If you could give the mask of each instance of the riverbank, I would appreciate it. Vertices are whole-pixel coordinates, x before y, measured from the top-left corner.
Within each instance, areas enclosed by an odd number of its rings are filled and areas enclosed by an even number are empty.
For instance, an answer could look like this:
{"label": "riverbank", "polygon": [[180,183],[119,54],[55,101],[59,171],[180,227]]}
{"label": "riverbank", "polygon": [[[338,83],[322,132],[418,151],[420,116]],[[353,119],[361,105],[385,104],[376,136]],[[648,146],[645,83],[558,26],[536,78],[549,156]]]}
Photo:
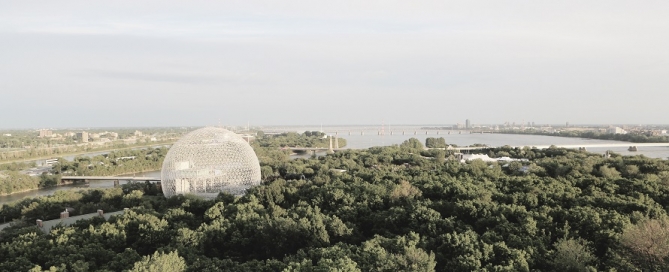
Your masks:
{"label": "riverbank", "polygon": [[57,185],[55,186],[43,187],[31,189],[28,189],[14,192],[7,194],[0,194],[0,197],[11,196],[17,194],[29,192],[38,190],[48,188],[59,186]]}
{"label": "riverbank", "polygon": [[49,186],[35,188],[18,191],[7,194],[0,194],[0,196],[12,196],[12,195],[24,193],[34,191],[45,189],[56,188],[61,186],[65,186],[79,184],[83,184],[86,182],[61,182],[57,184]]}
{"label": "riverbank", "polygon": [[0,197],[12,196],[13,195],[25,193],[39,190],[55,188],[63,186],[75,185],[78,184],[85,184],[85,182],[62,182],[62,181],[54,185],[48,186],[35,188],[18,191],[13,192],[8,194],[0,194]]}
{"label": "riverbank", "polygon": [[[24,190],[21,192],[15,192],[9,195],[0,196],[0,206],[22,200],[26,198],[34,198],[44,196],[51,195],[58,191],[67,190],[78,190],[99,189],[114,188],[114,180],[95,180],[87,183],[83,183],[65,184],[57,186],[44,187],[38,189]],[[120,185],[129,183],[121,178],[125,177],[132,177],[132,175],[152,177],[160,177],[160,170],[156,170],[154,171],[148,171],[129,173],[114,175],[119,177]]]}
{"label": "riverbank", "polygon": [[[7,194],[0,194],[0,197],[7,197],[15,195],[27,193],[33,191],[45,190],[52,189],[56,189],[60,187],[75,185],[84,185],[89,183],[83,182],[63,182],[61,181],[55,185],[30,189],[23,190],[14,192]],[[131,172],[127,172],[115,174],[109,177],[119,177],[120,180],[123,176],[130,177],[130,174],[134,176],[138,174],[149,173],[153,173],[157,172],[159,173],[162,167],[147,169],[140,171]]]}
{"label": "riverbank", "polygon": [[503,134],[522,135],[530,135],[551,136],[555,137],[578,138],[600,140],[605,140],[626,142],[633,143],[669,143],[669,135],[658,135],[650,136],[642,134],[621,134],[605,133],[594,131],[562,131],[553,133],[549,132],[529,130],[530,131],[505,130],[501,130],[495,133]]}

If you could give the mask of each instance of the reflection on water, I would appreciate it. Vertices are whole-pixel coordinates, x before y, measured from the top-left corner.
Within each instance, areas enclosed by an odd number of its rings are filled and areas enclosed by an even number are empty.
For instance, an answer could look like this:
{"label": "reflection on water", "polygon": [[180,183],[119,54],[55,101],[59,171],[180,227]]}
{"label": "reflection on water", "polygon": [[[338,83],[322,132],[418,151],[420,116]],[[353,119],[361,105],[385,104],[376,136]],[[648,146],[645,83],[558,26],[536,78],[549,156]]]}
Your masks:
{"label": "reflection on water", "polygon": [[[598,144],[624,144],[635,145],[632,143],[617,141],[575,138],[537,135],[501,134],[448,134],[442,130],[438,136],[435,131],[430,131],[428,136],[423,132],[416,135],[403,135],[399,134],[379,136],[379,135],[352,135],[340,136],[347,140],[347,148],[368,148],[374,146],[385,146],[399,144],[410,138],[415,138],[424,143],[426,138],[431,137],[439,138],[443,137],[447,144],[454,144],[460,146],[466,146],[476,144],[485,144],[489,146],[496,147],[505,145],[516,146],[562,145],[576,145],[581,144],[585,145]],[[642,154],[648,157],[666,159],[669,155],[669,147],[639,147],[637,152],[628,151],[626,147],[611,147],[609,148],[589,148],[588,151],[598,153],[604,153],[608,150],[624,155],[637,155]]]}

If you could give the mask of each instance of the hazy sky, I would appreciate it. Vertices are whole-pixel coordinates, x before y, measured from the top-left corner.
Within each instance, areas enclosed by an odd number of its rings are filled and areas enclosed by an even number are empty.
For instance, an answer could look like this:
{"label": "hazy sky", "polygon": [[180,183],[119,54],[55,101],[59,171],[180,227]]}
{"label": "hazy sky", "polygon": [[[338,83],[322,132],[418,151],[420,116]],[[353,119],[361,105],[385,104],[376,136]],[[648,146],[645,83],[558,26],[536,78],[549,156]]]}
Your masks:
{"label": "hazy sky", "polygon": [[147,126],[232,125],[367,124],[442,124],[463,123],[468,117],[474,124],[531,121],[538,123],[669,123],[669,1],[300,1],[0,1],[0,128]]}

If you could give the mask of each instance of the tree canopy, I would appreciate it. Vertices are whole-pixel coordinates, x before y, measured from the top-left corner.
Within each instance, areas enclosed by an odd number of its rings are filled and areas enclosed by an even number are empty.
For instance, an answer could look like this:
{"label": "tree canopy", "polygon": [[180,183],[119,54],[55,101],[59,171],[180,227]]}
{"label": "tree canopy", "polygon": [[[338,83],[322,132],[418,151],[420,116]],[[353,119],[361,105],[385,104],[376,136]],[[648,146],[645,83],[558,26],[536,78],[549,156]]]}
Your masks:
{"label": "tree canopy", "polygon": [[[593,153],[556,148],[540,149],[502,147],[479,151],[494,156],[501,155],[528,160],[494,163],[438,159],[436,153],[414,153],[421,143],[411,140],[399,146],[343,151],[317,158],[291,160],[279,149],[267,149],[263,155],[275,160],[261,160],[264,182],[240,197],[223,194],[210,201],[190,196],[175,196],[167,199],[150,183],[135,183],[112,189],[58,192],[54,195],[20,201],[0,208],[0,215],[19,221],[0,232],[0,271],[25,271],[38,268],[74,271],[120,271],[164,266],[191,271],[336,271],[426,271],[664,271],[669,270],[668,251],[669,163],[665,160],[613,154],[609,159]],[[45,234],[33,227],[35,219],[54,219],[64,207],[72,207],[79,215],[101,209],[108,211],[130,209],[108,221],[95,218],[56,228]]]}

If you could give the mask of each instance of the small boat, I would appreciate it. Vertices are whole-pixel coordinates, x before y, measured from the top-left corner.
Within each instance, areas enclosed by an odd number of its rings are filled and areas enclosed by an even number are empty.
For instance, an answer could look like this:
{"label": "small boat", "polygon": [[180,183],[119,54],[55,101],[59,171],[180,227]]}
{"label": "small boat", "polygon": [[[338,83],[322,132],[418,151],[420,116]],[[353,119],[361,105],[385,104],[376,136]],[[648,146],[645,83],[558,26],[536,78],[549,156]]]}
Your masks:
{"label": "small boat", "polygon": [[628,151],[632,151],[633,152],[638,151],[637,147],[635,146],[630,146],[628,149]]}

